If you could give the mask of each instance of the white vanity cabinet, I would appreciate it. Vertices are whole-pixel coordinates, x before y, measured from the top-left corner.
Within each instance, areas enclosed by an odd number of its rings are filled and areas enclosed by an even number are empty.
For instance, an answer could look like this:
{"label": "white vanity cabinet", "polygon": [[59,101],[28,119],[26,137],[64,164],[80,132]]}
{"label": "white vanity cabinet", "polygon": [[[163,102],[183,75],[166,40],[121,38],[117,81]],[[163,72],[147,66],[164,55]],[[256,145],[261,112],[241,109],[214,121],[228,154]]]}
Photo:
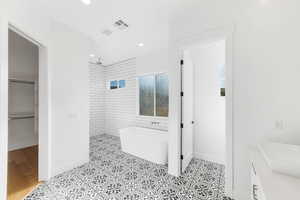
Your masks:
{"label": "white vanity cabinet", "polygon": [[251,163],[250,161],[251,167],[251,200],[296,200],[300,199],[300,178],[297,178],[279,173],[272,170],[268,165],[264,157],[258,148],[252,148],[251,151]]}

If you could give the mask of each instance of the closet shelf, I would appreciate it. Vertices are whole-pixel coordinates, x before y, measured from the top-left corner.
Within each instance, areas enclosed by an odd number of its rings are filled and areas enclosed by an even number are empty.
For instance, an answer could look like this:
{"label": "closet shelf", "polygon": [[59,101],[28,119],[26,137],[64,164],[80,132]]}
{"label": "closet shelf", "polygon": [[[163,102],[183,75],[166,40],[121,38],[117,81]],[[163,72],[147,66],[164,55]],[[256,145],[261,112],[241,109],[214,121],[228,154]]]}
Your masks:
{"label": "closet shelf", "polygon": [[29,113],[22,112],[18,113],[10,113],[8,116],[9,120],[22,119],[34,118],[34,113]]}
{"label": "closet shelf", "polygon": [[17,83],[30,84],[35,84],[35,81],[31,80],[20,79],[14,78],[9,78],[9,82]]}

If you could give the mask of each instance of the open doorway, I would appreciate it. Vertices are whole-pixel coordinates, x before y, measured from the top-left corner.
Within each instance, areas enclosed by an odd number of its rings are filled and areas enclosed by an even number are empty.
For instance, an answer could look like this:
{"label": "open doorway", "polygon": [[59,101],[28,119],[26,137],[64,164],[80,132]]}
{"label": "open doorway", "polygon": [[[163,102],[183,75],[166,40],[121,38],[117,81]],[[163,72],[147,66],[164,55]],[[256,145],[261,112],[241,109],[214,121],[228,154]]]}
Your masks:
{"label": "open doorway", "polygon": [[182,56],[181,65],[181,91],[181,152],[181,171],[183,174],[193,160],[200,160],[206,165],[218,169],[218,173],[207,174],[210,170],[204,172],[213,179],[224,180],[220,186],[226,195],[232,197],[233,180],[232,161],[232,109],[231,58],[232,54],[231,50],[230,38],[216,36],[214,37],[207,36],[200,39],[191,41],[182,46],[181,51]]}
{"label": "open doorway", "polygon": [[39,60],[39,46],[32,42],[32,41],[11,29],[9,29],[8,36],[8,161],[7,194],[7,200],[13,200],[22,199],[39,184],[38,171],[39,143],[38,118],[38,111],[39,105],[38,100]]}

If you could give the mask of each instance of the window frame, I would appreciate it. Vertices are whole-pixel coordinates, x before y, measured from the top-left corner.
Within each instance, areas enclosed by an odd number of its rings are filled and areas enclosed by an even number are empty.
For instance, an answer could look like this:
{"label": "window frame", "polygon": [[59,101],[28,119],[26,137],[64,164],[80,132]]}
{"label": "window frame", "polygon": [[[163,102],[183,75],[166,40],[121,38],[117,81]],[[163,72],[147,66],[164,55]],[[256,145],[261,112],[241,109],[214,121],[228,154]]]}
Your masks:
{"label": "window frame", "polygon": [[[168,76],[169,79],[169,76],[167,72],[152,72],[154,73],[149,73],[141,74],[136,77],[136,81],[137,85],[136,90],[137,97],[136,108],[136,112],[137,110],[136,116],[139,117],[149,119],[149,118],[154,119],[168,119],[169,117],[169,103],[168,106],[168,116],[156,116],[156,77],[157,75],[164,74]],[[139,78],[146,76],[153,76],[155,77],[154,80],[154,116],[152,116],[140,115],[140,89]],[[170,92],[170,88],[169,86],[168,97],[169,97]]]}
{"label": "window frame", "polygon": [[[121,89],[125,89],[127,86],[127,80],[125,79],[112,79],[107,81],[106,82],[106,86],[107,90],[112,91],[118,90]],[[115,81],[117,82],[117,87],[113,89],[111,87],[111,82],[112,82]],[[125,81],[125,86],[120,88],[119,85],[119,81],[120,81],[123,80]]]}

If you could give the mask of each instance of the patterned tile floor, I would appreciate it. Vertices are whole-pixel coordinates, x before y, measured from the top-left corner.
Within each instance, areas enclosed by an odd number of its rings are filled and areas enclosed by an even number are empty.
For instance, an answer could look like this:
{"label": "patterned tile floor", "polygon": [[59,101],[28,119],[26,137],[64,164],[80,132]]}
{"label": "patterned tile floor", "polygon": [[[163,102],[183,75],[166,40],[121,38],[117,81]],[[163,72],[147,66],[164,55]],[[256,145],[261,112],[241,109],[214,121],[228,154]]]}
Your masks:
{"label": "patterned tile floor", "polygon": [[183,175],[179,177],[174,177],[167,174],[167,166],[158,165],[125,153],[121,151],[119,138],[107,135],[101,135],[90,138],[90,162],[84,165],[59,175],[41,185],[25,198],[25,200],[121,200],[220,200],[225,199],[224,194],[224,166],[198,159],[193,159]]}

